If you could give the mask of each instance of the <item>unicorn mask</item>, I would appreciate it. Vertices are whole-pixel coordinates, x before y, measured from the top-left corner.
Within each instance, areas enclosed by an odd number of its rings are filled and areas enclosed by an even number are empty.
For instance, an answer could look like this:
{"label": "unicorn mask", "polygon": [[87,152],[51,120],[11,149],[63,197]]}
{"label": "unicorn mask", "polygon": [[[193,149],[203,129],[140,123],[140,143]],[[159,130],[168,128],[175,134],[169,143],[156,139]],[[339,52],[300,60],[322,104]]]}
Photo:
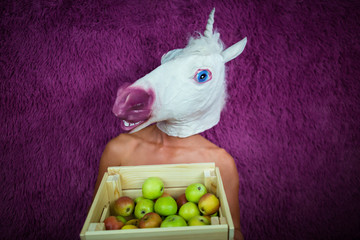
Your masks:
{"label": "unicorn mask", "polygon": [[225,63],[235,58],[242,53],[247,42],[246,38],[224,50],[219,33],[213,31],[214,15],[215,9],[213,9],[209,17],[204,35],[197,39],[191,38],[186,48],[172,50],[163,55],[160,66],[128,87],[121,87],[118,91],[113,109],[113,113],[122,120],[121,126],[124,131],[136,132],[156,122],[159,129],[170,136],[181,137],[187,137],[204,131],[214,126],[219,122],[221,112],[225,104],[226,96]]}

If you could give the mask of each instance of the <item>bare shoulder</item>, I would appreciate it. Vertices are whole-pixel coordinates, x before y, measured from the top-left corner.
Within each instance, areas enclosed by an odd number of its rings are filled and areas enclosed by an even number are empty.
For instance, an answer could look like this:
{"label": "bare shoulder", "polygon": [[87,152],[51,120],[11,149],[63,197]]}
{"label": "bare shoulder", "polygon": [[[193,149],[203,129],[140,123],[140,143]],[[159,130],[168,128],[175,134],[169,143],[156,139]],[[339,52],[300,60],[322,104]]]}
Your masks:
{"label": "bare shoulder", "polygon": [[107,144],[105,148],[101,159],[104,163],[105,164],[109,166],[114,165],[121,165],[122,160],[125,159],[131,154],[137,143],[136,138],[135,138],[129,134],[121,134],[116,137],[110,140]]}
{"label": "bare shoulder", "polygon": [[231,172],[236,172],[237,174],[237,169],[235,161],[231,155],[224,149],[222,148],[218,148],[217,153],[217,159],[216,163],[219,167],[221,169],[226,170],[224,169],[230,170],[234,170]]}
{"label": "bare shoulder", "polygon": [[225,149],[221,148],[215,144],[204,138],[200,141],[205,148],[208,153],[209,157],[210,155],[213,162],[214,161],[217,167],[219,167],[220,171],[222,175],[226,175],[230,174],[231,177],[236,177],[238,173],[237,170],[236,164],[233,158]]}
{"label": "bare shoulder", "polygon": [[202,143],[211,153],[217,159],[218,159],[220,165],[224,164],[226,165],[231,164],[235,164],[233,157],[228,153],[225,149],[221,148],[215,144],[208,140],[202,137]]}
{"label": "bare shoulder", "polygon": [[129,134],[123,133],[125,134],[121,134],[114,138],[110,140],[106,146],[106,147],[111,149],[112,150],[116,151],[118,149],[124,148],[128,146],[126,145],[130,145],[133,144],[135,139]]}
{"label": "bare shoulder", "polygon": [[133,137],[128,134],[120,134],[120,135],[110,140],[105,147],[100,160],[97,180],[95,186],[95,193],[96,193],[102,178],[108,167],[113,166],[121,166],[123,162],[133,151],[136,145],[136,141]]}

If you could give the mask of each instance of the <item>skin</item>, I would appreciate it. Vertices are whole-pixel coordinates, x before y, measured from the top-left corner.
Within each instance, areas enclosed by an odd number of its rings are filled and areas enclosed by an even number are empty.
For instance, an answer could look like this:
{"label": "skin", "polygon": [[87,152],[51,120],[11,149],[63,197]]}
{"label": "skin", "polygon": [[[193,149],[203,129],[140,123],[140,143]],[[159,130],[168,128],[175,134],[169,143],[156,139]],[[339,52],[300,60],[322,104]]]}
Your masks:
{"label": "skin", "polygon": [[219,168],[232,215],[235,228],[235,240],[243,239],[240,227],[240,214],[238,197],[239,189],[239,179],[237,169],[233,158],[224,150],[215,145],[198,134],[185,138],[172,137],[167,135],[158,129],[155,124],[144,129],[132,134],[121,134],[112,140],[107,144],[100,160],[98,177],[95,187],[95,194],[99,186],[103,176],[109,166],[127,166],[144,165],[167,164],[190,163],[213,162]]}

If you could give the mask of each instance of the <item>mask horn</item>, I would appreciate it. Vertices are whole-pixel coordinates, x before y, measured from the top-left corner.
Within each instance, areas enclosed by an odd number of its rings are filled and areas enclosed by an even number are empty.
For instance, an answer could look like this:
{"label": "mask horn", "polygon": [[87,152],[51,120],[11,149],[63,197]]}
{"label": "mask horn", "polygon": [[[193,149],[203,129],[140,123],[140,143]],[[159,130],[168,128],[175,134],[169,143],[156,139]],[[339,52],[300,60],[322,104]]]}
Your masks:
{"label": "mask horn", "polygon": [[206,29],[204,33],[204,36],[209,38],[213,35],[213,31],[214,17],[215,9],[214,7],[209,16],[209,18],[207,24]]}

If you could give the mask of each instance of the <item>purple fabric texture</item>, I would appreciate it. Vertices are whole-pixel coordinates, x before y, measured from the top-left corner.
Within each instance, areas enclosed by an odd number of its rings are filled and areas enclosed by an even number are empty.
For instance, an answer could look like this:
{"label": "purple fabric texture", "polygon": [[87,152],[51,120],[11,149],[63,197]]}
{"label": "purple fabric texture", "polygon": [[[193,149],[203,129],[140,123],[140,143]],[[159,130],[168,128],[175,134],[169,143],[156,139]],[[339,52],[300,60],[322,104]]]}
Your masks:
{"label": "purple fabric texture", "polygon": [[242,230],[246,239],[360,239],[360,177],[360,147],[360,20],[358,1],[217,1],[213,0],[173,1],[99,1],[35,0],[31,1],[1,1],[0,89],[1,217],[0,231],[2,239],[77,239],[90,206],[100,158],[106,143],[120,133],[120,122],[112,113],[116,92],[121,85],[133,82],[158,66],[162,55],[172,49],[184,47],[190,37],[204,31],[209,12],[216,7],[214,28],[219,32],[225,45],[230,46],[247,35],[248,43],[242,55],[227,64],[228,101],[219,124],[202,135],[230,153],[236,161],[240,179],[240,202]]}

